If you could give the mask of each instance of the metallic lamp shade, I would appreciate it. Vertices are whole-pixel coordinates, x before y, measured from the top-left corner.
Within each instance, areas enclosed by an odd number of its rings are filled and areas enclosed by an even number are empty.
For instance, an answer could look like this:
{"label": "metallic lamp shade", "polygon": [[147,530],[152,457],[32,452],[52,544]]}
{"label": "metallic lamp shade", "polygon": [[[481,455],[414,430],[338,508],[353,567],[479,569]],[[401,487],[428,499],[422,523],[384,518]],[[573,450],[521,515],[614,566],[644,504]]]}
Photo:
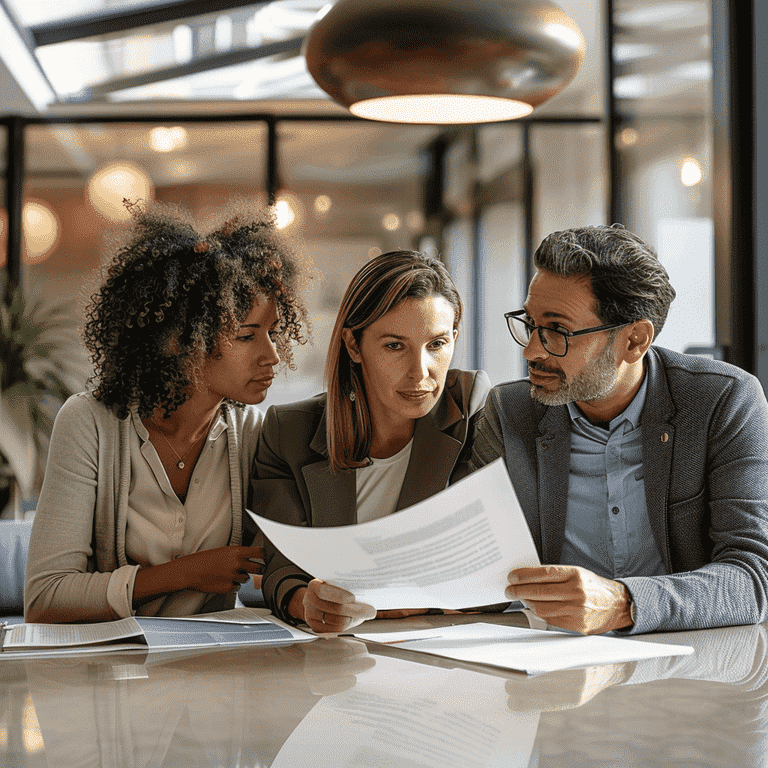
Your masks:
{"label": "metallic lamp shade", "polygon": [[440,124],[487,122],[522,117],[563,89],[575,76],[584,58],[585,40],[575,23],[556,4],[547,0],[339,0],[315,23],[306,40],[304,51],[309,71],[320,87],[358,116],[394,122]]}

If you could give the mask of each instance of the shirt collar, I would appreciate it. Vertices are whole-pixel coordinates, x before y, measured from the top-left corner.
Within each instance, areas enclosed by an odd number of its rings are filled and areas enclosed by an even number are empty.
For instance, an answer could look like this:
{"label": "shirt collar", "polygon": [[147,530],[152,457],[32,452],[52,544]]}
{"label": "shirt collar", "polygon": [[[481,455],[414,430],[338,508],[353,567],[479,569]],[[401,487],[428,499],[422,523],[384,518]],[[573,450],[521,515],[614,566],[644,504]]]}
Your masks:
{"label": "shirt collar", "polygon": [[[136,406],[130,406],[130,413],[132,422],[137,434],[143,443],[150,440],[149,434],[139,414]],[[217,416],[213,423],[208,435],[208,440],[217,440],[227,427],[227,423],[224,417],[226,406],[220,409]]]}
{"label": "shirt collar", "polygon": [[[645,402],[648,384],[647,365],[640,388],[628,406],[609,423],[607,431],[611,432],[625,421],[629,422],[631,430],[637,428],[640,424],[642,412]],[[589,423],[588,419],[572,401],[567,404],[569,416],[572,422],[580,421],[585,423]]]}

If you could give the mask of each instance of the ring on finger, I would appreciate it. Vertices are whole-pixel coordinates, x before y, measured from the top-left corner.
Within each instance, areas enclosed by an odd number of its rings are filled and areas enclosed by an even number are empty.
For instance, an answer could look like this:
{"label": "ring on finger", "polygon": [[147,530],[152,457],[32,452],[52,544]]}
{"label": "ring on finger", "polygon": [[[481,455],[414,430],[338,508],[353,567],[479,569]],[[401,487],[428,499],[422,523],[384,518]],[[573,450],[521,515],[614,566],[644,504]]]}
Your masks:
{"label": "ring on finger", "polygon": [[322,613],[321,622],[322,624],[326,624],[326,619],[325,621],[326,613],[324,610]]}

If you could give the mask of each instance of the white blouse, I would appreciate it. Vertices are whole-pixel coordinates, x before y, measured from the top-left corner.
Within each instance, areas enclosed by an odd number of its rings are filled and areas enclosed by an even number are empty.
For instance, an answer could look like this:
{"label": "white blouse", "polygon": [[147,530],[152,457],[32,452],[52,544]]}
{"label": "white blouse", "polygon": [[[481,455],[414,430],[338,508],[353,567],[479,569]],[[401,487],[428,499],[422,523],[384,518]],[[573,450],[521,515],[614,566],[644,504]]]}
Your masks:
{"label": "white blouse", "polygon": [[121,617],[137,614],[175,616],[192,615],[205,611],[205,604],[210,595],[192,590],[185,590],[156,598],[134,610],[132,606],[135,575],[139,567],[150,567],[199,551],[226,545],[230,542],[232,526],[231,495],[226,423],[221,413],[212,426],[191,475],[186,499],[183,504],[174,491],[146,428],[135,410],[131,413],[133,428],[130,438],[131,473],[126,534],[126,556],[137,564],[119,568],[112,573],[108,591],[108,600],[112,609]]}

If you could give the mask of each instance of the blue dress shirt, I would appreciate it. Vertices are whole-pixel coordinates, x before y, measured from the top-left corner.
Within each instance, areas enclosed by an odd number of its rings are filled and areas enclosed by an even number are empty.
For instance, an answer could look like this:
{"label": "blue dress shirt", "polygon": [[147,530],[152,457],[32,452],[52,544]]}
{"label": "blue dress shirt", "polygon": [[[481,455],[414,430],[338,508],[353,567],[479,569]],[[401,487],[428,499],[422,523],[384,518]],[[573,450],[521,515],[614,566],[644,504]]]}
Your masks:
{"label": "blue dress shirt", "polygon": [[651,528],[646,503],[643,468],[641,415],[647,391],[647,376],[627,408],[610,422],[607,429],[592,424],[573,402],[568,404],[571,427],[571,445],[568,502],[564,543],[560,563],[581,566],[605,578],[663,575],[667,573]]}

